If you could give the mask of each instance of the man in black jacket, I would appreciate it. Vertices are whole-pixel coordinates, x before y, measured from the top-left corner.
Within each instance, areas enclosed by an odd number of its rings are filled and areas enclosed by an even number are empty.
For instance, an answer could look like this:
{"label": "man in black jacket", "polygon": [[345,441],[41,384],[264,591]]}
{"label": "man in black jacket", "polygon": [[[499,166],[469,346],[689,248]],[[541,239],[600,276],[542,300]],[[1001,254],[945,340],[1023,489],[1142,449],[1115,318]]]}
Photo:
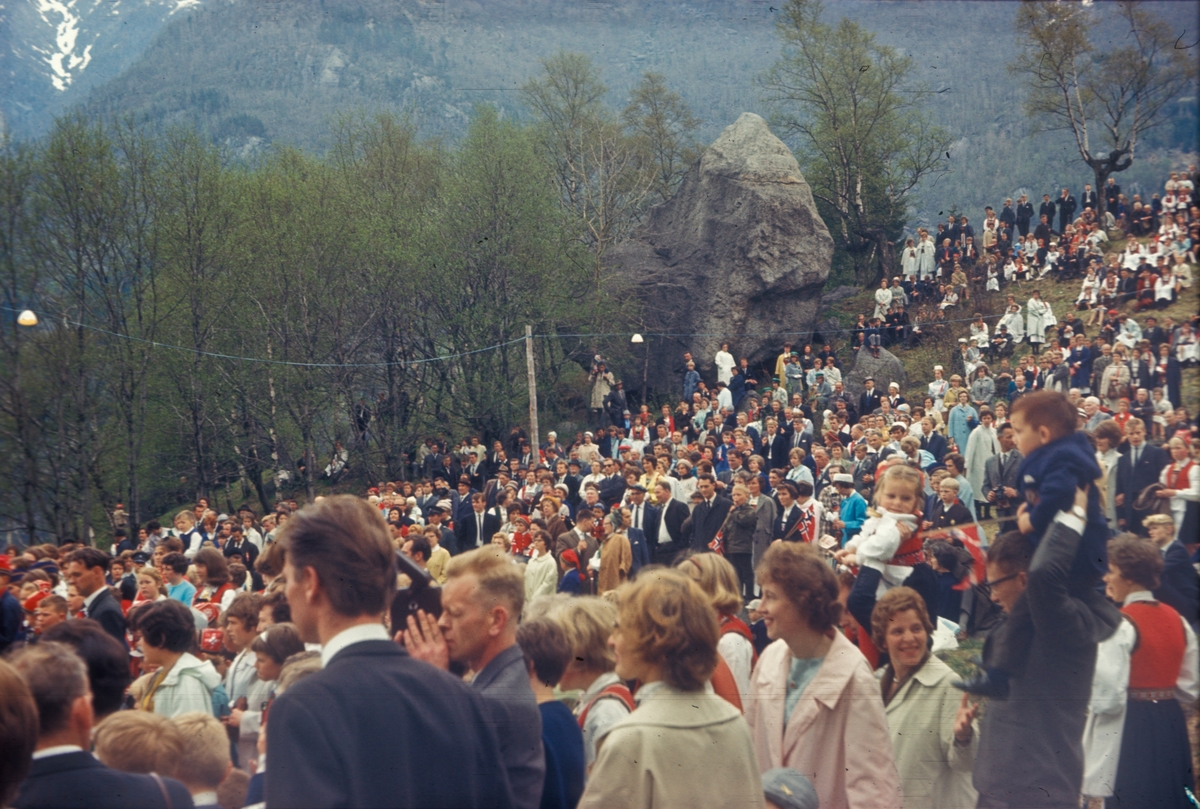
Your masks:
{"label": "man in black jacket", "polygon": [[108,555],[94,548],[77,549],[68,555],[64,572],[67,581],[75,586],[80,596],[84,598],[84,616],[98,622],[107,632],[126,646],[126,619],[119,603],[106,586],[106,575],[111,559]]}
{"label": "man in black jacket", "polygon": [[1072,223],[1074,214],[1077,208],[1077,203],[1075,197],[1069,193],[1068,189],[1064,187],[1057,202],[1059,218],[1059,233],[1064,232],[1067,225]]}
{"label": "man in black jacket", "polygon": [[85,663],[68,645],[43,641],[21,649],[10,661],[28,684],[38,711],[37,744],[31,768],[12,805],[16,809],[60,809],[67,807],[94,809],[128,809],[135,807],[190,809],[194,804],[187,789],[175,779],[121,772],[107,768],[90,753],[94,717]]}
{"label": "man in black jacket", "polygon": [[859,398],[858,409],[858,413],[864,415],[871,415],[880,405],[881,395],[875,387],[875,382],[873,377],[869,376],[863,379],[864,391]]}
{"label": "man in black jacket", "polygon": [[1085,188],[1081,195],[1080,202],[1084,210],[1090,208],[1094,214],[1099,213],[1098,202],[1098,195],[1096,191],[1092,189],[1091,184],[1085,184]]}
{"label": "man in black jacket", "polygon": [[1126,424],[1127,449],[1117,462],[1117,493],[1115,503],[1118,509],[1118,524],[1123,530],[1142,534],[1142,521],[1148,512],[1137,510],[1134,506],[1137,497],[1147,486],[1158,482],[1162,469],[1170,460],[1166,452],[1147,443],[1145,423],[1133,417]]}
{"label": "man in black jacket", "polygon": [[500,519],[494,514],[487,511],[486,497],[480,493],[472,493],[470,497],[471,511],[458,520],[455,526],[455,532],[459,553],[490,543],[493,535],[501,530]]}
{"label": "man in black jacket", "polygon": [[1032,204],[1028,199],[1026,195],[1022,194],[1016,209],[1016,223],[1019,234],[1023,237],[1028,235],[1030,224],[1034,215],[1034,209]]}
{"label": "man in black jacket", "polygon": [[1043,194],[1043,200],[1038,211],[1039,219],[1044,216],[1052,228],[1057,208],[1055,203],[1048,194]]}
{"label": "man in black jacket", "polygon": [[478,693],[453,676],[415,658],[390,638],[379,617],[388,608],[395,590],[396,566],[387,528],[378,511],[357,497],[334,496],[296,513],[282,539],[287,552],[284,575],[293,622],[306,642],[322,643],[323,669],[295,684],[273,702],[271,710],[271,760],[266,775],[266,803],[270,806],[303,807],[458,806],[514,806],[514,798],[495,732],[493,715]]}
{"label": "man in black jacket", "polygon": [[1106,184],[1104,193],[1106,205],[1106,211],[1111,212],[1116,216],[1116,210],[1121,192],[1121,187],[1115,182],[1115,178],[1109,177]]}
{"label": "man in black jacket", "polygon": [[697,491],[703,499],[694,509],[692,515],[692,535],[690,539],[690,547],[696,551],[709,551],[709,545],[720,529],[733,505],[732,500],[717,495],[715,489],[715,480],[711,475],[703,474],[698,477]]}
{"label": "man in black jacket", "polygon": [[690,537],[683,537],[683,524],[689,517],[689,510],[687,504],[673,498],[673,491],[671,485],[663,480],[655,484],[655,491],[659,506],[653,525],[648,527],[647,536],[651,545],[652,559],[655,563],[671,566],[676,555],[685,549]]}

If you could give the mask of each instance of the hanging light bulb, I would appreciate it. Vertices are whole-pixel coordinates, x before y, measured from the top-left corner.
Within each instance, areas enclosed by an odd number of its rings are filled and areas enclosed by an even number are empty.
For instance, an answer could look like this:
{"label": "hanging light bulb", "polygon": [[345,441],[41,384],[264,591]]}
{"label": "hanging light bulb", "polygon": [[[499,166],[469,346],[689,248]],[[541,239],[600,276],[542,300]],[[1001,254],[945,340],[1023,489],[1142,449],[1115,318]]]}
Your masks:
{"label": "hanging light bulb", "polygon": [[17,321],[19,325],[26,327],[32,327],[38,325],[38,319],[36,314],[32,310],[26,309],[19,314]]}
{"label": "hanging light bulb", "polygon": [[644,342],[643,336],[639,333],[634,333],[631,338],[631,343],[640,344]]}

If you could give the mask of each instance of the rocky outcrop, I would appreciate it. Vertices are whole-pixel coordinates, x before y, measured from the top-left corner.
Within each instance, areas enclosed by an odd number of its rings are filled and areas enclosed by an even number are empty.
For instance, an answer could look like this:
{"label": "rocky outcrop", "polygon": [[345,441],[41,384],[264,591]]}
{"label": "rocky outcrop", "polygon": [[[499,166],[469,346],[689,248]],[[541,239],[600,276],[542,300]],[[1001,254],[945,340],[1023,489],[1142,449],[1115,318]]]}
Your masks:
{"label": "rocky outcrop", "polygon": [[901,360],[885,349],[880,348],[878,357],[874,357],[868,348],[858,351],[853,368],[844,377],[844,387],[856,402],[865,389],[863,382],[869,375],[874,379],[876,389],[886,394],[890,383],[896,382],[902,392],[906,391],[908,384],[905,370]]}
{"label": "rocky outcrop", "polygon": [[[813,329],[832,255],[832,238],[817,212],[812,193],[792,153],[757,114],[744,113],[699,157],[672,198],[651,210],[644,226],[609,254],[615,283],[623,290],[631,290],[641,299],[650,354],[649,386],[654,392],[676,391],[682,386],[682,353],[690,350],[703,377],[711,383],[717,378],[713,359],[722,342],[729,342],[734,357],[748,357],[752,365],[775,358],[784,339],[800,344]],[[643,370],[640,363],[626,375],[640,382]]]}

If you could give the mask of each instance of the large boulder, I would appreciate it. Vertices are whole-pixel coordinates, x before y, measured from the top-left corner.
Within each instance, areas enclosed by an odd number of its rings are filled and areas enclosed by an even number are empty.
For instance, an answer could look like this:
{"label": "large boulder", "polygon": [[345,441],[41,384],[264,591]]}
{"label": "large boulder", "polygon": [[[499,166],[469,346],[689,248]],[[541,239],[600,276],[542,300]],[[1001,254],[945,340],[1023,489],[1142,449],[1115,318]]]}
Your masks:
{"label": "large boulder", "polygon": [[843,381],[846,390],[856,402],[865,389],[864,380],[869,376],[874,379],[876,389],[886,394],[891,383],[896,381],[902,393],[907,390],[907,376],[901,360],[885,349],[880,348],[878,357],[873,356],[869,349],[864,348],[858,351],[853,368],[844,376]]}
{"label": "large boulder", "polygon": [[[711,384],[717,380],[713,359],[722,342],[729,342],[734,357],[748,357],[752,366],[769,361],[772,367],[784,340],[802,344],[816,321],[822,289],[829,272],[833,246],[829,232],[817,212],[812,193],[788,147],[773,134],[761,116],[744,112],[701,156],[689,170],[674,197],[650,210],[647,220],[632,237],[610,252],[609,263],[616,285],[627,294],[630,290],[641,299],[649,351],[648,386],[655,392],[681,390],[684,352],[690,350],[703,377]],[[643,363],[627,369],[628,387],[639,387]]]}

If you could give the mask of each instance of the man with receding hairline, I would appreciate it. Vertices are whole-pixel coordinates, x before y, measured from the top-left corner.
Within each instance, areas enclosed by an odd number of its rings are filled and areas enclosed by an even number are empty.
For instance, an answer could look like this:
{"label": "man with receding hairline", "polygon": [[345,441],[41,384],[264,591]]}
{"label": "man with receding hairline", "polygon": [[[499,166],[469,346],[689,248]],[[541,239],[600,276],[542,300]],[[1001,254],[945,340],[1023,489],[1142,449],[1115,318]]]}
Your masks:
{"label": "man with receding hairline", "polygon": [[492,711],[516,805],[528,809],[539,808],[545,776],[545,763],[540,715],[520,647],[516,643],[517,624],[524,605],[524,577],[520,568],[512,564],[500,548],[490,546],[455,556],[447,567],[447,580],[442,590],[442,615],[436,620],[420,611],[403,634],[404,643],[414,656],[440,669],[448,669],[450,661],[462,663],[476,674],[471,685],[484,697]]}

